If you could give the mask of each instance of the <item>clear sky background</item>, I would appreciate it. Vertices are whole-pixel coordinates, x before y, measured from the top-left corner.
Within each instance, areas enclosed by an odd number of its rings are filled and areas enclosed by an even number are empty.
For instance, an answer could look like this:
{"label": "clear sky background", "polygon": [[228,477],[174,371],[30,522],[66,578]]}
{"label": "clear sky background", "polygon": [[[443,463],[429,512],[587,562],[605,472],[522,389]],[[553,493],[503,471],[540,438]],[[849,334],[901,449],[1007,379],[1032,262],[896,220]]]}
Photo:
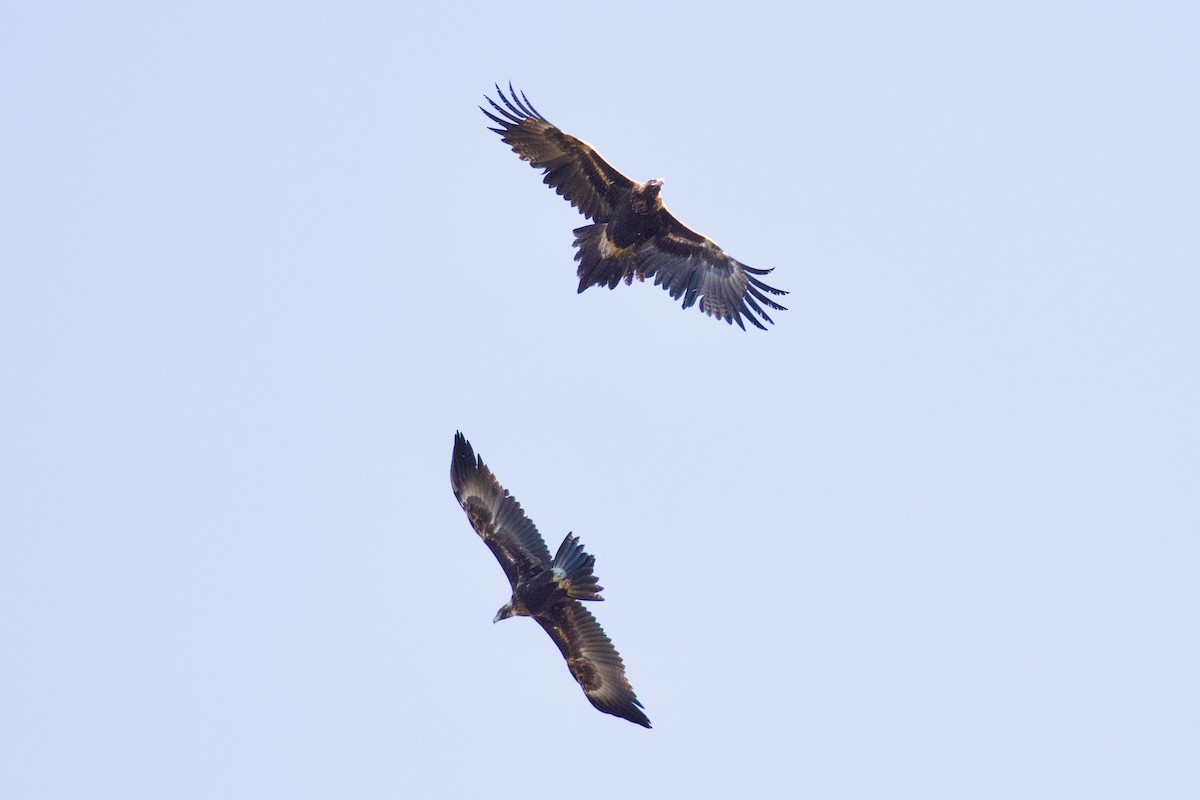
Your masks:
{"label": "clear sky background", "polygon": [[[1192,3],[796,4],[487,4],[333,3],[72,4],[21,2],[0,13],[0,797],[23,798],[739,797],[888,798],[1178,798],[1200,796],[1200,105],[1200,14]],[[645,284],[576,294],[571,229],[584,221],[497,139],[476,107],[493,82],[513,80],[552,122],[589,142],[630,178],[662,178],[669,209],[791,294],[768,333],[719,324]],[[510,588],[454,500],[447,477],[453,437],[460,428],[555,546],[572,529],[595,555],[607,601],[595,606],[655,727],[648,731],[592,709],[548,637],[529,619],[490,624]]]}

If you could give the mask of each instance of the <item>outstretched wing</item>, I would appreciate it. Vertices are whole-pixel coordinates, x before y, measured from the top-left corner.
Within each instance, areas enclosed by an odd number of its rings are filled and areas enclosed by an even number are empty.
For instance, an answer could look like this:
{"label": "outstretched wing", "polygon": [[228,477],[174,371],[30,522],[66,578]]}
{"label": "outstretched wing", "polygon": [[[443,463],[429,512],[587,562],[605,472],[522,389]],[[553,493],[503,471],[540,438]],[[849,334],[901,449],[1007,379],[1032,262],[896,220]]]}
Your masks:
{"label": "outstretched wing", "polygon": [[683,298],[682,307],[686,309],[699,301],[700,309],[706,314],[738,325],[744,330],[743,317],[762,330],[766,328],[758,318],[769,323],[774,323],[764,309],[787,310],[766,295],[782,296],[788,293],[767,285],[757,277],[773,271],[752,268],[730,257],[715,243],[685,226],[665,209],[659,212],[662,218],[659,233],[637,248],[634,254],[638,276],[642,278],[654,277],[655,285],[661,285],[675,299]]}
{"label": "outstretched wing", "polygon": [[565,133],[547,121],[533,108],[522,92],[519,97],[510,84],[508,97],[496,84],[496,89],[503,106],[489,97],[484,97],[500,117],[481,107],[482,112],[501,127],[492,129],[524,160],[545,172],[543,180],[580,211],[585,217],[598,221],[607,221],[611,215],[614,198],[633,186],[633,182],[604,161],[589,144]]}
{"label": "outstretched wing", "polygon": [[559,647],[572,674],[579,683],[591,703],[602,712],[614,715],[648,728],[652,726],[626,677],[622,659],[609,638],[588,610],[577,599],[554,606],[551,610],[535,617]]}
{"label": "outstretched wing", "polygon": [[522,567],[528,565],[550,566],[551,560],[547,546],[532,522],[524,513],[518,501],[506,491],[459,431],[455,436],[450,476],[454,494],[470,520],[472,526],[491,550],[501,565],[511,585],[515,588]]}

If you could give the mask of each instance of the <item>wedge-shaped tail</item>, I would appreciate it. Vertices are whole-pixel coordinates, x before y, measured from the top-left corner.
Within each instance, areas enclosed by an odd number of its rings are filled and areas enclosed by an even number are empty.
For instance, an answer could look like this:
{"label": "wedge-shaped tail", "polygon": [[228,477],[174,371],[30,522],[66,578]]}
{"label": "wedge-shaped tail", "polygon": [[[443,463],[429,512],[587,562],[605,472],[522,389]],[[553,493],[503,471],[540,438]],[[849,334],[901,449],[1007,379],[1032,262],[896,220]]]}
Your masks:
{"label": "wedge-shaped tail", "polygon": [[607,236],[608,223],[598,223],[575,229],[575,259],[579,264],[576,275],[581,279],[577,292],[581,293],[592,285],[605,286],[612,290],[623,281],[628,285],[632,282],[637,266],[633,248],[617,248]]}
{"label": "wedge-shaped tail", "polygon": [[562,542],[553,562],[553,573],[556,580],[569,597],[581,600],[600,601],[604,599],[599,594],[603,589],[593,571],[595,557],[585,551],[577,536],[570,532]]}

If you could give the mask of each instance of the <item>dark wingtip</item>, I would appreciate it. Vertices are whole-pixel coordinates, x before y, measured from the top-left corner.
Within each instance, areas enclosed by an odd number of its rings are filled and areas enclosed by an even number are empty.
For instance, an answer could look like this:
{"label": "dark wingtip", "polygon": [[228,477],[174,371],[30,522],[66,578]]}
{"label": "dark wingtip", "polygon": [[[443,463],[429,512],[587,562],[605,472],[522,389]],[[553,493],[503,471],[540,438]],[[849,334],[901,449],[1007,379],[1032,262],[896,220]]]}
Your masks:
{"label": "dark wingtip", "polygon": [[471,444],[460,431],[456,431],[452,456],[451,471],[451,482],[456,494],[471,473],[480,467],[482,461],[475,453]]}
{"label": "dark wingtip", "polygon": [[622,718],[649,729],[653,728],[646,714],[642,710],[643,707],[640,701],[634,699],[630,708],[626,709],[626,713]]}
{"label": "dark wingtip", "polygon": [[524,120],[532,118],[545,122],[545,119],[528,100],[525,94],[516,90],[510,79],[507,93],[498,83],[494,83],[496,93],[503,107],[489,96],[484,94],[484,98],[492,108],[504,116],[509,118],[510,122],[506,123],[502,120],[497,119],[484,108],[480,107],[482,111],[494,120],[502,124],[520,125]]}

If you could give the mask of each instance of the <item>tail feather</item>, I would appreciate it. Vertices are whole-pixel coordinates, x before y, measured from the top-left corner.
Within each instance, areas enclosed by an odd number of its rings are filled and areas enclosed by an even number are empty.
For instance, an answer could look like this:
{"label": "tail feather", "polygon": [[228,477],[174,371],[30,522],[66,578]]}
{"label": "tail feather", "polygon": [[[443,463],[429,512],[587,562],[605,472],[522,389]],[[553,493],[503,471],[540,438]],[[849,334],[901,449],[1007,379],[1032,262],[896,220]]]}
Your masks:
{"label": "tail feather", "polygon": [[580,279],[578,293],[594,285],[601,285],[613,289],[623,280],[628,286],[632,281],[636,268],[633,248],[618,248],[607,237],[607,223],[597,223],[574,229],[576,253],[574,257],[579,263],[577,275]]}
{"label": "tail feather", "polygon": [[604,589],[598,583],[598,579],[593,572],[595,557],[585,551],[577,536],[570,532],[562,542],[553,562],[553,573],[556,580],[569,597],[581,600],[599,601],[604,599],[598,594]]}

